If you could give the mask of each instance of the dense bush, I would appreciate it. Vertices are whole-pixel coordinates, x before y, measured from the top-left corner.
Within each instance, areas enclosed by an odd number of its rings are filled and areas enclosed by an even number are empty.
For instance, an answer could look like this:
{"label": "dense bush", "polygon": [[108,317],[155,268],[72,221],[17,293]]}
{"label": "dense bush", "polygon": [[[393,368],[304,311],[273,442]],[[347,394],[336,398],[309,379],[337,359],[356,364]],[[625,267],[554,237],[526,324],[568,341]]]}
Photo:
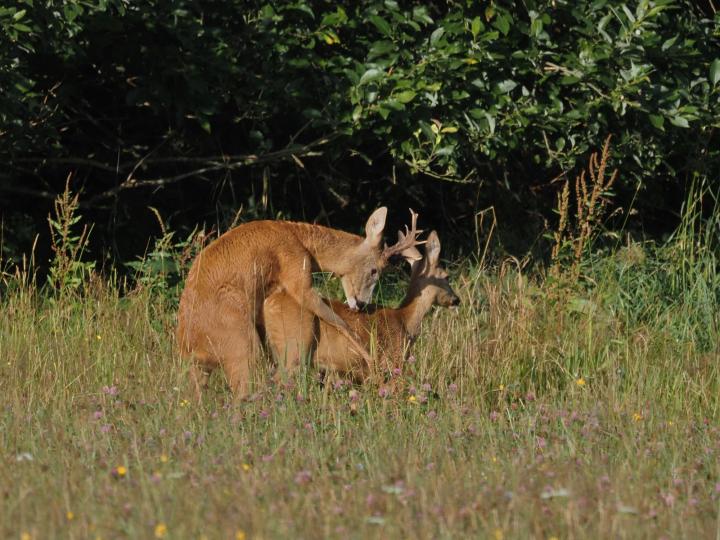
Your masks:
{"label": "dense bush", "polygon": [[672,228],[687,179],[699,175],[715,181],[720,171],[716,128],[720,121],[720,18],[688,1],[642,1],[633,6],[602,0],[527,2],[506,8],[491,2],[451,2],[443,4],[379,1],[359,3],[154,0],[138,4],[116,0],[24,2],[0,9],[0,87],[0,159],[8,165],[0,174],[6,255],[25,249],[69,173],[82,205],[99,223],[93,235],[125,260],[144,248],[147,236],[158,232],[148,205],[153,205],[177,227],[190,227],[199,221],[224,224],[242,207],[241,220],[266,215],[325,220],[340,226],[356,227],[367,210],[381,202],[391,204],[399,221],[410,204],[459,240],[474,236],[476,211],[495,205],[502,224],[537,233],[558,191],[553,179],[574,175],[576,166],[610,134],[614,135],[613,165],[622,171],[616,186],[621,204],[640,211],[635,225],[657,232]]}

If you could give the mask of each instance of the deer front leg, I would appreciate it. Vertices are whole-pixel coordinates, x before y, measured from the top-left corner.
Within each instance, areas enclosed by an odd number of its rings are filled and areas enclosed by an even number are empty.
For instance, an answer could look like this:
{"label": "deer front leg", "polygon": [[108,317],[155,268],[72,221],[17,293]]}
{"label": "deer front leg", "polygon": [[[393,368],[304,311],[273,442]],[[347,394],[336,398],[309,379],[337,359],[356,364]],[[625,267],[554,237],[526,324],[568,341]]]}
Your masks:
{"label": "deer front leg", "polygon": [[350,343],[352,347],[364,360],[368,365],[368,369],[372,364],[372,358],[357,335],[350,329],[346,322],[329,307],[312,287],[312,281],[311,266],[309,256],[303,256],[301,268],[288,269],[282,277],[286,292],[300,305],[301,309],[306,309],[322,320],[336,328]]}
{"label": "deer front leg", "polygon": [[373,361],[371,356],[357,334],[351,330],[345,321],[327,305],[317,293],[311,290],[312,298],[307,297],[311,295],[306,295],[306,304],[308,309],[325,322],[335,327],[350,343],[355,350],[363,359],[367,364],[369,370]]}

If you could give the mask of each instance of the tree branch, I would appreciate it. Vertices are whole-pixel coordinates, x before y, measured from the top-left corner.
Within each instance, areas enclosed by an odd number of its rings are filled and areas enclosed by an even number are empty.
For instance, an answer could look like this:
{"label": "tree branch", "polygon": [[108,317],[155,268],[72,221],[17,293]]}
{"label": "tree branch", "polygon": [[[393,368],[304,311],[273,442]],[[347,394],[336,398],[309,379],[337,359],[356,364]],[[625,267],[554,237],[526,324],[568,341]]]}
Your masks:
{"label": "tree branch", "polygon": [[[80,158],[22,158],[14,161],[25,163],[45,163],[86,166],[114,173],[130,169],[126,179],[115,187],[100,193],[83,203],[83,206],[91,206],[103,200],[116,196],[121,192],[130,189],[150,187],[162,187],[173,184],[188,178],[222,170],[229,171],[285,159],[295,159],[323,155],[318,149],[341,136],[338,132],[318,138],[304,145],[291,144],[282,149],[264,154],[227,155],[204,157],[192,157],[184,156],[153,158],[146,156],[136,162],[111,165],[95,160]],[[150,165],[172,164],[175,163],[204,165],[173,176],[142,179],[135,176],[137,169]],[[52,193],[0,185],[0,189],[46,198],[55,199]]]}

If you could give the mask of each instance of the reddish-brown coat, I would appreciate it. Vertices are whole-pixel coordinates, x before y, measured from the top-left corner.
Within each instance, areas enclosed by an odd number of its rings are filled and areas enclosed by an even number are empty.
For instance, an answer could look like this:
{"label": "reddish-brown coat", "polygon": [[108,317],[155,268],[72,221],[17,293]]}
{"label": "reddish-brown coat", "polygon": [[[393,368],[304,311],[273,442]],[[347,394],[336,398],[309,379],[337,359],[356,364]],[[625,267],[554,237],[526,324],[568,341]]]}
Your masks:
{"label": "reddish-brown coat", "polygon": [[369,365],[353,350],[346,338],[333,327],[317,319],[308,310],[304,310],[288,295],[280,290],[266,298],[264,305],[264,321],[268,342],[278,362],[284,359],[288,370],[293,371],[305,354],[312,353],[315,364],[324,369],[336,371],[349,376],[359,382],[364,380],[374,372],[383,371],[395,366],[404,358],[419,332],[422,319],[434,304],[446,307],[459,305],[459,298],[449,284],[447,272],[439,265],[440,243],[436,233],[432,231],[427,240],[425,257],[420,260],[411,252],[406,254],[412,268],[412,272],[408,291],[399,308],[384,308],[366,313],[353,311],[339,301],[325,301],[360,338],[362,344],[374,353],[375,361]]}
{"label": "reddish-brown coat", "polygon": [[176,335],[181,355],[192,359],[191,376],[195,384],[198,397],[210,371],[219,366],[223,367],[229,383],[237,397],[247,394],[251,361],[259,356],[261,346],[258,329],[262,327],[262,308],[265,299],[273,293],[284,293],[296,303],[333,327],[351,342],[361,357],[370,358],[343,320],[333,312],[312,287],[312,271],[328,271],[340,276],[349,302],[355,305],[369,302],[375,282],[386,263],[380,248],[387,210],[382,207],[373,213],[366,225],[366,238],[317,225],[278,221],[257,221],[243,224],[229,231],[202,250],[192,265],[180,302]]}

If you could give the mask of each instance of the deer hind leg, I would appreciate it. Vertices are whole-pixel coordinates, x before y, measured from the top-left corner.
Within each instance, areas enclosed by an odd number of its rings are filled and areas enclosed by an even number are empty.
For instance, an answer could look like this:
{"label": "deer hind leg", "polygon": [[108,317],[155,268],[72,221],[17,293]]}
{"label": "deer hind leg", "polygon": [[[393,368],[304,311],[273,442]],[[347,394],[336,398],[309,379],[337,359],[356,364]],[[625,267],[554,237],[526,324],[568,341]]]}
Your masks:
{"label": "deer hind leg", "polygon": [[196,333],[191,333],[187,331],[182,323],[178,325],[177,337],[181,358],[189,364],[188,375],[190,385],[194,392],[195,396],[195,401],[199,404],[202,400],[203,389],[206,387],[211,372],[217,365],[214,358],[205,350],[196,346],[200,336]]}
{"label": "deer hind leg", "polygon": [[251,367],[258,365],[258,360],[261,354],[261,341],[250,317],[237,315],[223,318],[223,337],[213,348],[215,354],[218,358],[235,399],[241,399],[249,395]]}
{"label": "deer hind leg", "polygon": [[277,371],[273,379],[277,382],[281,382],[294,374],[305,359],[311,356],[315,339],[314,327],[315,319],[313,314],[303,309],[287,294],[280,292],[269,296],[264,302],[264,321],[266,337],[277,366]]}
{"label": "deer hind leg", "polygon": [[[285,345],[284,358],[285,356],[285,372],[287,377],[293,376],[297,371],[304,361],[308,361],[313,353],[315,320],[314,315],[308,311],[303,309],[295,304],[294,320],[290,322],[289,327],[293,329],[293,333],[288,335]],[[289,303],[294,303],[291,299]]]}

